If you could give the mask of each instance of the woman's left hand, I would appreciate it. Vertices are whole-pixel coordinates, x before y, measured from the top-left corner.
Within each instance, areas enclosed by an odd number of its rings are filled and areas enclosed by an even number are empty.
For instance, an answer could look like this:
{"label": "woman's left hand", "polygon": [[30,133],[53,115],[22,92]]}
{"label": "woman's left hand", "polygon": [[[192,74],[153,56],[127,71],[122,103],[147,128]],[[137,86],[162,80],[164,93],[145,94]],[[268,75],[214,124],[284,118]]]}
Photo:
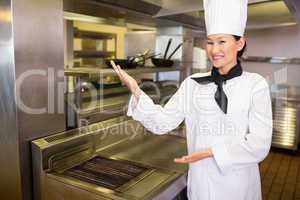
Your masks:
{"label": "woman's left hand", "polygon": [[189,155],[183,156],[180,158],[176,158],[175,157],[174,162],[179,163],[192,163],[206,158],[214,156],[213,155],[212,150],[210,149],[207,149],[199,151],[193,153]]}

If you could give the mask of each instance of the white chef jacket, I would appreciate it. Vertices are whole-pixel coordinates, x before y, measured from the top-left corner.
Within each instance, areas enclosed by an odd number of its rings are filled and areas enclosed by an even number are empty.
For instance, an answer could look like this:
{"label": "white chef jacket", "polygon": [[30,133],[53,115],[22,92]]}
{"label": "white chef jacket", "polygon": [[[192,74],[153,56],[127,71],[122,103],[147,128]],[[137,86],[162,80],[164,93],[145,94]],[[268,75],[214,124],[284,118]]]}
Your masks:
{"label": "white chef jacket", "polygon": [[208,158],[189,164],[188,181],[188,198],[191,200],[220,200],[224,199],[235,200],[261,200],[261,184],[258,163],[264,159],[268,153],[271,145],[272,129],[272,115],[270,94],[267,81],[261,76],[257,74],[243,71],[242,75],[226,81],[223,86],[224,91],[228,99],[228,107],[227,114],[224,114],[215,101],[214,97],[217,87],[215,83],[199,84],[190,77],[195,77],[204,76],[201,74],[195,74],[185,79],[178,90],[171,98],[164,107],[155,104],[143,91],[138,101],[132,96],[129,102],[127,115],[140,122],[149,130],[156,134],[163,134],[168,132],[177,127],[183,120],[185,121],[187,138],[188,152],[190,154],[201,149],[212,148],[213,157]]}

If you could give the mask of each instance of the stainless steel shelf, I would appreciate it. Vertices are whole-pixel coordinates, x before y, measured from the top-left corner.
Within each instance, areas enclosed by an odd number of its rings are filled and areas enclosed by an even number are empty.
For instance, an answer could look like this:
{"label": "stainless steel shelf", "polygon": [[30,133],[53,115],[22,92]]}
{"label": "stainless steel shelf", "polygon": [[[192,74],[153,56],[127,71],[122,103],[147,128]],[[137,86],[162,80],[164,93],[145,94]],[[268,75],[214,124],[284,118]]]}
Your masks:
{"label": "stainless steel shelf", "polygon": [[126,94],[124,95],[118,96],[100,100],[98,100],[90,102],[86,102],[82,103],[80,113],[80,115],[88,115],[97,113],[113,111],[117,110],[122,109],[123,105],[124,107],[128,101],[129,97],[128,93],[126,96]]}
{"label": "stainless steel shelf", "polygon": [[115,52],[109,51],[110,52],[106,51],[95,51],[87,50],[83,50],[81,51],[74,51],[74,57],[77,58],[107,58],[112,56],[116,53]]}
{"label": "stainless steel shelf", "polygon": [[[87,116],[95,114],[99,114],[111,111],[115,114],[115,111],[122,111],[123,108],[128,102],[130,94],[128,93],[129,94],[124,94],[117,96],[107,98],[99,99],[96,98],[95,100],[86,102],[81,102],[80,113],[81,116]],[[151,97],[154,102],[159,103],[159,100],[161,100],[161,98],[164,98],[174,94],[175,93],[177,89],[175,87],[171,86],[167,86],[163,88],[160,88],[161,95],[160,97],[156,96],[156,94],[154,90],[144,90],[145,93]]]}
{"label": "stainless steel shelf", "polygon": [[[130,93],[126,94],[123,94],[119,96],[115,96],[107,98],[99,99],[99,97],[97,97],[92,101],[81,102],[80,106],[80,110],[78,112],[78,117],[81,119],[85,119],[90,123],[88,124],[93,123],[101,121],[126,114],[126,110],[127,110],[126,106],[128,102]],[[177,88],[173,86],[166,86],[160,89],[161,95],[160,97],[156,94],[154,90],[151,90],[147,89],[143,91],[150,96],[155,103],[159,103],[163,104],[164,99],[172,95],[176,92]]]}
{"label": "stainless steel shelf", "polygon": [[[127,87],[119,86],[121,87],[105,88],[92,91],[94,92],[88,91],[81,92],[81,103],[88,102],[95,100],[105,99],[117,96],[124,95],[129,95],[130,93],[129,89]],[[177,89],[176,85],[167,85],[163,86],[164,82],[154,82],[152,83],[159,87],[159,91],[161,95],[166,96],[173,94]],[[158,95],[156,90],[152,87],[147,87],[143,86],[141,89],[145,92],[150,95]],[[75,93],[69,93],[68,92],[67,97],[69,100],[69,102],[75,102]]]}
{"label": "stainless steel shelf", "polygon": [[277,57],[270,57],[252,56],[245,56],[241,58],[243,59],[241,60],[248,62],[259,62],[263,63],[278,64],[300,64],[300,58],[295,58]]}
{"label": "stainless steel shelf", "polygon": [[96,32],[90,31],[86,31],[80,30],[75,28],[74,31],[74,37],[77,38],[88,39],[103,40],[114,39],[116,36],[116,34],[106,33]]}
{"label": "stainless steel shelf", "polygon": [[[95,78],[99,78],[110,75],[116,75],[113,69],[107,68],[102,68],[84,67],[75,67],[77,68],[65,69],[65,75],[68,76],[85,77],[91,79]],[[128,69],[124,70],[129,74],[134,75],[145,73],[155,73],[160,72],[177,71],[181,71],[184,69],[183,68],[179,66],[175,67],[162,67],[144,66],[146,67],[142,67],[134,69]]]}

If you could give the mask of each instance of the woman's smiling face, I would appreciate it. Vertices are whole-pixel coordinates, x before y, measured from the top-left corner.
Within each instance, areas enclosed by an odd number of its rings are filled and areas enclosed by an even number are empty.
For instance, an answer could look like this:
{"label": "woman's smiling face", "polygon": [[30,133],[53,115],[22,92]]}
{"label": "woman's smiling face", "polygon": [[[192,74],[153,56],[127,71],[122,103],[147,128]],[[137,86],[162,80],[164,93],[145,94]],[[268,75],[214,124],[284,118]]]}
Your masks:
{"label": "woman's smiling face", "polygon": [[227,34],[213,34],[215,35],[210,35],[207,37],[206,48],[207,54],[214,67],[218,68],[220,73],[223,74],[227,73],[237,62],[237,54],[243,47],[245,43],[245,41],[243,37],[242,37],[238,40],[235,39],[233,35]]}

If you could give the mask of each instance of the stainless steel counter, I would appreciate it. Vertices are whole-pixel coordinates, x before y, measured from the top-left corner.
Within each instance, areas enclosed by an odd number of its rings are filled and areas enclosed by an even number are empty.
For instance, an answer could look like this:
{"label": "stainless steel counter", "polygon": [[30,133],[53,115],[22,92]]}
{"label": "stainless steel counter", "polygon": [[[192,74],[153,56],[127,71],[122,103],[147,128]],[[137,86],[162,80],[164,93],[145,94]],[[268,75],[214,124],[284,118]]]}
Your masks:
{"label": "stainless steel counter", "polygon": [[[166,135],[160,136],[154,135],[145,130],[141,124],[125,117],[120,117],[78,129],[65,132],[52,136],[39,139],[32,142],[35,184],[35,192],[38,192],[41,200],[60,199],[69,200],[83,199],[87,200],[94,199],[120,199],[124,200],[145,199],[171,199],[177,195],[180,191],[186,187],[186,181],[187,165],[173,163],[173,159],[186,154],[186,142],[184,138],[172,135]],[[65,171],[79,165],[85,163],[96,156],[100,156],[111,160],[115,160],[119,162],[129,162],[147,169],[144,173],[115,189],[110,189],[94,184],[88,183],[66,175]]]}

